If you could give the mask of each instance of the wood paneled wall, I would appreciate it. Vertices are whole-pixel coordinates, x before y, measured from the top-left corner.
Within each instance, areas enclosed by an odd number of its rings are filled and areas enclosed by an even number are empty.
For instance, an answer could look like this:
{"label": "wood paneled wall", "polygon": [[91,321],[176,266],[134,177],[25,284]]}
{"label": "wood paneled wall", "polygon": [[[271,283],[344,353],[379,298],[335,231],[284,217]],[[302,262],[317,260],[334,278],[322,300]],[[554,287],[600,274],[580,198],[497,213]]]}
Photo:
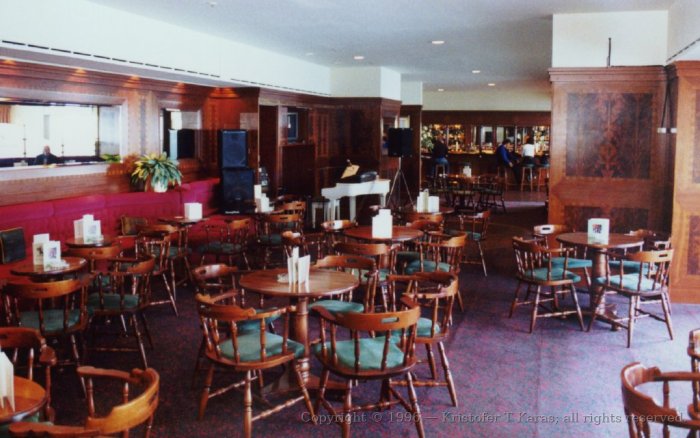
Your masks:
{"label": "wood paneled wall", "polygon": [[676,128],[677,134],[667,134],[670,144],[675,146],[675,177],[674,181],[672,230],[674,253],[671,280],[671,297],[676,301],[700,303],[700,62],[676,62],[669,70],[669,76],[672,82],[671,93],[673,103],[667,126]]}
{"label": "wood paneled wall", "polygon": [[666,77],[663,66],[614,68],[550,69],[550,76],[553,86],[551,141],[550,204],[549,217],[550,223],[565,223],[579,230],[585,230],[590,217],[605,217],[611,219],[611,231],[622,232],[640,228],[668,230],[671,214],[668,201],[672,195],[669,184],[672,179],[669,164],[672,156],[657,134],[657,129],[660,125],[665,93]]}

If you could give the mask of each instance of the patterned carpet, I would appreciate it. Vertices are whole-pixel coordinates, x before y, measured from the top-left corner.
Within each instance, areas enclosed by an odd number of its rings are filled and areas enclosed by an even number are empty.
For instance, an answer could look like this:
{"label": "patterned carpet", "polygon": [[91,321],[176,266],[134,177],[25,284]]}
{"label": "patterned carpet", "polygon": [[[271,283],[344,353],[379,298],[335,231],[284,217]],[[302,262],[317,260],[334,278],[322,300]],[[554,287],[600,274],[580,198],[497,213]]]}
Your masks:
{"label": "patterned carpet", "polygon": [[[648,319],[639,323],[632,349],[625,348],[625,331],[613,332],[604,323],[597,323],[590,333],[581,332],[574,318],[540,320],[533,334],[528,334],[529,311],[521,307],[512,319],[508,318],[509,305],[515,285],[510,237],[526,234],[533,224],[544,222],[546,216],[541,204],[527,205],[509,202],[509,213],[495,215],[486,249],[489,276],[484,278],[478,265],[464,267],[460,280],[467,309],[454,315],[454,327],[446,348],[456,382],[460,407],[451,406],[446,388],[421,388],[417,390],[427,437],[506,437],[619,437],[627,434],[620,395],[619,372],[625,364],[636,361],[670,370],[689,370],[689,361],[685,352],[688,331],[700,326],[698,306],[674,304],[673,312],[676,341],[669,341],[664,325]],[[194,389],[190,382],[200,337],[192,291],[185,288],[178,293],[179,318],[166,306],[150,309],[148,315],[156,349],[148,352],[150,364],[159,371],[162,379],[161,402],[155,421],[155,435],[161,437],[234,437],[242,435],[242,395],[233,392],[210,401],[203,421],[197,421],[196,414],[203,376],[199,377]],[[310,424],[301,403],[253,424],[254,436],[334,437],[341,433],[338,424]],[[351,433],[356,437],[416,436],[415,428],[401,408],[389,411],[358,414]],[[55,375],[53,396],[59,424],[80,424],[85,411],[72,370]],[[127,369],[140,366],[138,355],[130,353],[93,353],[88,362],[97,366]],[[361,384],[354,392],[355,401],[376,401],[380,390],[376,384]],[[236,375],[216,374],[215,383],[231,382]],[[582,306],[588,306],[588,296],[581,293]],[[682,407],[691,400],[687,398],[676,405]],[[425,375],[427,370],[421,366],[418,374]]]}

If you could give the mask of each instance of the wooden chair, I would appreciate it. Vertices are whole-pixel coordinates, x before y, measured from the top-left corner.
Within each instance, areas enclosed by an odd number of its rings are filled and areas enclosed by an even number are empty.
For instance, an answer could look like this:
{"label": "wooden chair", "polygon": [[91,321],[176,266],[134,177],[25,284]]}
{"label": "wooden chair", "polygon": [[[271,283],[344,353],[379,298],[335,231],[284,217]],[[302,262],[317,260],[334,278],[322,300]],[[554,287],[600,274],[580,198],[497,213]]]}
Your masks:
{"label": "wooden chair", "polygon": [[215,262],[219,262],[221,258],[226,258],[228,265],[234,265],[234,261],[243,260],[245,270],[251,268],[247,256],[248,242],[252,225],[252,220],[248,218],[239,219],[233,220],[226,225],[221,224],[213,225],[205,225],[206,243],[198,248],[198,252],[201,254],[200,265],[204,265],[206,256],[212,256]]}
{"label": "wooden chair", "polygon": [[288,231],[283,231],[281,234],[283,248],[286,257],[292,257],[293,252],[294,248],[298,248],[298,255],[302,257],[310,254],[308,244],[307,244],[305,235],[300,232]]}
{"label": "wooden chair", "polygon": [[377,285],[381,290],[381,304],[383,309],[387,310],[391,309],[390,302],[387,292],[387,279],[390,274],[397,274],[395,270],[397,253],[400,245],[390,245],[383,243],[366,243],[344,242],[339,242],[334,245],[334,251],[339,255],[350,255],[367,257],[375,262],[378,270],[378,281]]}
{"label": "wooden chair", "polygon": [[310,309],[322,307],[332,313],[347,312],[370,312],[374,311],[375,296],[379,273],[374,260],[365,257],[352,255],[329,255],[317,261],[313,268],[326,269],[331,269],[353,273],[358,276],[363,294],[363,303],[353,302],[353,292],[351,291],[347,294],[336,299],[324,299],[316,301],[309,306]]}
{"label": "wooden chair", "polygon": [[[79,367],[81,363],[80,350],[83,350],[83,335],[89,321],[86,303],[88,286],[92,280],[92,275],[87,275],[82,278],[40,283],[10,280],[4,287],[6,313],[10,318],[10,324],[39,330],[42,336],[48,339],[68,340],[70,343],[73,362]],[[64,360],[62,364],[68,363]]]}
{"label": "wooden chair", "polygon": [[[143,425],[143,437],[150,437],[154,417],[159,401],[159,375],[152,367],[145,370],[134,369],[129,373],[117,370],[102,369],[86,366],[78,368],[78,374],[87,381],[87,401],[88,415],[83,426],[61,426],[44,423],[32,423],[26,422],[14,423],[10,425],[10,434],[14,437],[81,437],[112,436],[119,434],[123,437],[129,437],[129,430]],[[116,397],[96,397],[93,383],[96,379],[122,382],[120,396],[122,403],[113,407],[106,416],[98,417],[96,411],[96,407],[102,400],[112,400]],[[141,388],[141,393],[129,400],[131,388],[135,386]]]}
{"label": "wooden chair", "polygon": [[[584,328],[582,315],[574,284],[581,280],[579,276],[568,270],[568,256],[572,250],[568,248],[547,248],[534,241],[527,241],[518,237],[513,237],[513,247],[516,261],[518,282],[508,317],[512,317],[516,307],[522,305],[532,305],[532,313],[530,327],[530,334],[534,330],[537,318],[565,316],[571,314],[576,314],[582,331]],[[571,310],[559,309],[560,295],[571,294],[575,307]],[[527,295],[523,301],[519,301],[519,292],[523,284],[527,284]],[[563,257],[563,262],[559,265],[552,262],[555,257]],[[535,296],[533,300],[528,300],[533,286],[535,290]],[[551,308],[544,307],[547,302],[552,302]],[[550,288],[550,293],[542,291],[542,288]],[[540,313],[540,309],[545,309],[546,313]]]}
{"label": "wooden chair", "polygon": [[333,247],[336,242],[344,241],[344,231],[357,226],[356,222],[349,220],[332,220],[330,221],[326,221],[321,224],[321,227],[323,231],[323,238],[319,240],[318,253],[318,259],[322,258],[327,255],[333,254]]}
{"label": "wooden chair", "polygon": [[[145,309],[150,306],[150,279],[155,267],[155,259],[150,256],[136,259],[113,259],[111,269],[105,275],[105,282],[101,283],[97,291],[89,295],[87,301],[88,311],[91,316],[91,331],[93,344],[97,344],[97,323],[100,319],[107,323],[118,317],[121,322],[121,332],[116,334],[120,337],[129,334],[129,325],[133,330],[133,335],[136,341],[136,348],[130,348],[113,346],[93,345],[92,349],[98,351],[105,351],[122,352],[126,351],[139,352],[144,369],[148,367],[147,358],[140,327],[141,325],[152,349],[153,343],[144,313]],[[99,337],[105,337],[107,333],[101,333]],[[104,324],[107,328],[113,324]],[[129,324],[125,323],[128,318]]]}
{"label": "wooden chair", "polygon": [[[670,427],[688,430],[687,437],[697,437],[700,430],[700,421],[699,417],[700,407],[697,397],[693,397],[688,406],[688,420],[677,408],[670,406],[670,388],[672,382],[690,382],[693,388],[700,382],[700,373],[679,371],[662,373],[658,367],[647,368],[636,361],[624,367],[621,372],[621,387],[624,412],[627,419],[629,434],[630,438],[647,438],[651,436],[651,423],[661,423],[664,438],[670,436]],[[653,397],[648,394],[648,388],[643,392],[638,388],[642,385],[648,386],[652,383],[661,383],[663,388],[663,404],[659,404]]]}
{"label": "wooden chair", "polygon": [[88,262],[89,271],[94,274],[97,281],[99,282],[100,278],[108,267],[108,261],[118,257],[123,249],[118,244],[109,246],[101,247],[69,248],[66,252],[67,256],[81,257],[87,260]]}
{"label": "wooden chair", "polygon": [[[174,274],[171,269],[171,265],[168,256],[170,254],[171,234],[167,232],[163,232],[155,230],[142,230],[139,235],[136,241],[136,256],[152,256],[155,260],[154,269],[151,276],[161,278],[167,294],[167,299],[155,300],[151,300],[151,305],[155,305],[170,304],[177,317],[178,313],[176,302],[176,284]],[[170,280],[168,277],[169,273],[171,276]]]}
{"label": "wooden chair", "polygon": [[496,209],[501,208],[504,213],[507,213],[504,199],[505,185],[505,181],[503,178],[496,175],[487,175],[479,176],[474,190],[479,193],[479,198],[477,204],[477,208],[481,210],[487,210],[492,208]]}
{"label": "wooden chair", "polygon": [[[694,329],[689,332],[689,340],[687,349],[687,353],[690,359],[692,372],[696,373],[700,372],[700,329]],[[694,399],[700,399],[700,382],[693,382],[693,395]]]}
{"label": "wooden chair", "polygon": [[47,400],[43,410],[43,418],[52,422],[54,418],[54,411],[51,405],[51,367],[57,364],[57,360],[54,350],[48,346],[38,330],[24,327],[0,327],[0,347],[8,356],[13,363],[16,375],[23,374],[21,370],[26,369],[25,378],[34,381],[34,372],[41,366],[44,372],[43,386],[46,392]]}
{"label": "wooden chair", "polygon": [[451,205],[460,211],[474,209],[476,208],[475,196],[478,193],[475,189],[473,180],[471,178],[467,178],[461,175],[448,176],[448,186],[450,190]]}
{"label": "wooden chair", "polygon": [[[409,308],[400,311],[376,313],[347,313],[333,314],[322,308],[316,310],[321,317],[321,341],[316,351],[316,356],[323,366],[316,408],[317,413],[321,405],[326,408],[334,421],[341,423],[343,437],[349,437],[352,413],[363,410],[384,410],[400,402],[410,414],[420,437],[424,436],[423,424],[413,383],[411,372],[417,361],[415,354],[416,325],[420,315],[420,307],[403,297],[404,305]],[[352,405],[352,390],[360,381],[382,380],[380,400],[376,403],[359,406]],[[347,380],[343,406],[337,409],[324,397],[330,373]],[[408,390],[408,401],[390,384],[393,377],[404,377]]]}
{"label": "wooden chair", "polygon": [[[459,275],[462,256],[467,240],[467,235],[464,233],[457,235],[450,235],[439,233],[430,233],[432,241],[424,242],[420,243],[421,247],[420,256],[419,260],[409,263],[404,270],[404,274],[411,275],[418,272],[448,272]],[[457,290],[457,301],[461,311],[464,311],[464,304],[460,293]]]}
{"label": "wooden chair", "polygon": [[[416,343],[425,345],[431,376],[431,380],[414,380],[414,386],[444,386],[448,389],[453,406],[457,407],[458,403],[454,381],[450,369],[449,363],[443,342],[448,338],[452,319],[452,312],[454,301],[459,289],[457,275],[450,273],[438,272],[426,273],[420,272],[410,276],[389,276],[390,296],[396,296],[401,292],[422,308],[427,316],[419,318],[417,325]],[[442,365],[444,377],[443,381],[439,380],[433,351],[433,345],[437,345]],[[398,381],[394,384],[406,383]]]}
{"label": "wooden chair", "polygon": [[290,231],[299,233],[303,233],[301,218],[298,214],[267,214],[260,217],[261,220],[256,239],[256,245],[262,249],[262,268],[266,269],[271,260],[270,259],[272,251],[277,250],[282,254],[284,250],[281,234],[285,231]]}
{"label": "wooden chair", "polygon": [[[284,307],[268,311],[257,312],[251,308],[243,308],[225,302],[235,297],[235,292],[213,296],[197,294],[196,298],[203,334],[206,339],[206,356],[210,363],[205,385],[201,395],[199,409],[199,420],[203,418],[208,400],[240,386],[244,386],[244,413],[243,436],[251,437],[253,422],[304,400],[313,420],[314,410],[298,366],[296,360],[304,355],[304,345],[288,339],[289,325],[289,313],[295,311],[294,307]],[[257,379],[262,387],[262,371],[290,363],[302,394],[282,404],[271,407],[253,417],[252,404],[252,382]],[[246,374],[242,381],[211,392],[214,370],[218,367]],[[270,318],[283,316],[283,332],[282,336],[266,332],[266,325]],[[239,323],[253,321],[259,323],[259,331],[251,332],[239,330]]]}
{"label": "wooden chair", "polygon": [[[609,268],[606,276],[594,279],[595,283],[601,287],[601,291],[594,299],[594,308],[598,307],[605,291],[613,291],[629,300],[629,312],[626,318],[615,319],[615,325],[627,329],[627,348],[631,346],[636,320],[641,317],[651,317],[665,323],[671,340],[673,340],[673,331],[670,312],[670,302],[668,290],[670,266],[673,258],[673,249],[655,251],[641,251],[626,254],[620,261],[632,262],[638,265],[636,269],[628,274],[625,268],[625,263],[620,263],[614,272]],[[660,304],[662,309],[662,315],[642,310],[641,307],[651,304]],[[589,324],[589,330],[596,318],[596,312],[594,312]],[[610,258],[616,257],[609,254]]]}
{"label": "wooden chair", "polygon": [[418,213],[419,216],[408,216],[417,218],[421,217],[424,219],[415,219],[406,224],[411,228],[419,230],[424,233],[421,239],[416,242],[406,242],[397,252],[396,259],[397,271],[403,273],[407,265],[420,259],[420,247],[419,242],[427,242],[430,238],[430,233],[442,230],[443,221],[442,214],[432,218],[426,218],[428,214]]}
{"label": "wooden chair", "polygon": [[466,233],[467,237],[467,248],[472,244],[475,245],[479,255],[479,259],[471,259],[467,258],[467,249],[464,251],[462,263],[481,264],[485,278],[487,275],[487,271],[484,254],[482,246],[482,242],[486,241],[491,213],[489,209],[484,211],[476,213],[472,215],[459,215],[460,230]]}
{"label": "wooden chair", "polygon": [[[540,239],[544,246],[548,248],[554,248],[564,246],[556,240],[556,237],[564,233],[568,233],[573,231],[569,226],[561,224],[542,224],[533,227],[533,237]],[[587,287],[590,291],[591,285],[590,271],[592,270],[593,263],[591,259],[586,258],[586,253],[585,248],[580,248],[569,246],[571,250],[570,255],[567,260],[568,264],[568,270],[582,273]],[[564,259],[560,257],[556,257],[553,261],[555,265],[559,266],[563,263]]]}

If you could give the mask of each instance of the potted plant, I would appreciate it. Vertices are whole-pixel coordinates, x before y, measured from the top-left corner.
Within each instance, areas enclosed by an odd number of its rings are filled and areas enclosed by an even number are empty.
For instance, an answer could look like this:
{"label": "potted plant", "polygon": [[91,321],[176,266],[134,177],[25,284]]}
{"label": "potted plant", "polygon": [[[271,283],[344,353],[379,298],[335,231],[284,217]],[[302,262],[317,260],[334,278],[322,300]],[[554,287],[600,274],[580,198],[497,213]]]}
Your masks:
{"label": "potted plant", "polygon": [[168,157],[166,153],[157,154],[153,153],[142,155],[135,163],[135,167],[131,175],[132,183],[137,184],[141,182],[152,187],[153,191],[158,192],[165,192],[170,184],[177,185],[181,184],[182,175],[178,167],[178,162]]}

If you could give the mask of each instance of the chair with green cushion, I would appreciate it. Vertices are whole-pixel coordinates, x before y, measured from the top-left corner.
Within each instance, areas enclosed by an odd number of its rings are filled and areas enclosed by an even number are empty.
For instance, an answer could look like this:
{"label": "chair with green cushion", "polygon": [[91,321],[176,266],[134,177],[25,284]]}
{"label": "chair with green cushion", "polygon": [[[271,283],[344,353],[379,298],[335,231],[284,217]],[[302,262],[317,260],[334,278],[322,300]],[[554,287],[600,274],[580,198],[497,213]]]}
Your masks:
{"label": "chair with green cushion", "polygon": [[303,233],[302,223],[302,217],[297,214],[265,214],[260,216],[260,221],[258,225],[258,230],[255,242],[257,247],[262,250],[262,266],[264,270],[272,262],[271,257],[274,250],[280,253],[279,260],[284,261],[284,248],[281,234],[285,231],[290,231],[299,233]]}
{"label": "chair with green cushion", "polygon": [[247,253],[248,247],[248,241],[252,227],[252,220],[249,218],[243,218],[230,221],[228,224],[205,224],[206,243],[202,245],[198,248],[198,252],[201,256],[200,265],[204,265],[207,256],[213,257],[216,263],[220,262],[220,258],[225,258],[228,264],[233,266],[235,261],[242,260],[245,269],[250,269]]}
{"label": "chair with green cushion", "polygon": [[[470,215],[459,214],[460,230],[467,234],[467,247],[463,253],[462,263],[477,264],[481,265],[486,278],[487,272],[484,254],[482,244],[487,239],[487,235],[491,214],[490,209]],[[479,258],[471,259],[467,257],[467,248],[473,243],[478,251]]]}
{"label": "chair with green cushion", "polygon": [[506,189],[505,184],[505,178],[490,174],[488,174],[479,176],[474,189],[479,194],[479,198],[477,202],[477,209],[482,210],[489,210],[493,208],[497,209],[501,208],[504,214],[506,212],[506,208],[504,198],[504,193]]}
{"label": "chair with green cushion", "polygon": [[[561,224],[542,224],[533,227],[533,235],[536,239],[540,239],[544,246],[548,248],[553,248],[562,247],[563,245],[555,239],[562,233],[568,233],[573,231],[569,226]],[[571,251],[567,260],[568,264],[568,270],[581,273],[587,287],[591,290],[591,283],[590,272],[592,269],[592,260],[586,257],[586,248],[583,248],[570,246]],[[564,261],[564,257],[554,257],[553,262],[555,266],[561,266]]]}
{"label": "chair with green cushion", "polygon": [[335,243],[344,240],[343,232],[346,230],[357,226],[356,222],[349,220],[330,220],[322,223],[321,227],[323,231],[323,238],[318,241],[318,257],[319,259],[326,255],[333,254],[333,248]]}
{"label": "chair with green cushion", "polygon": [[[144,370],[134,369],[129,372],[111,369],[102,369],[85,366],[77,369],[78,376],[87,381],[87,418],[82,426],[68,426],[39,423],[20,422],[11,424],[9,428],[12,437],[93,437],[116,436],[128,437],[130,429],[142,427],[144,437],[150,437],[155,413],[159,403],[160,376],[154,369],[150,368]],[[101,415],[102,408],[116,400],[122,402],[112,406],[107,415]],[[104,390],[96,391],[97,386],[104,386]],[[98,385],[95,381],[104,382]]]}
{"label": "chair with green cushion", "polygon": [[[151,300],[151,306],[166,304],[170,305],[177,316],[178,312],[176,302],[176,286],[175,277],[171,270],[171,265],[169,257],[170,253],[170,247],[172,240],[171,233],[160,228],[156,229],[147,228],[142,230],[139,234],[136,241],[136,256],[152,256],[155,260],[154,269],[150,278],[156,277],[161,279],[165,288],[167,295],[167,299]],[[175,228],[168,225],[162,225],[158,227],[166,227]],[[171,274],[171,278],[167,277]]]}
{"label": "chair with green cushion", "polygon": [[[411,373],[417,362],[415,351],[416,327],[420,314],[420,307],[404,296],[401,301],[407,308],[401,311],[377,313],[347,313],[333,314],[322,308],[317,310],[321,318],[321,342],[315,346],[315,355],[323,366],[316,408],[319,412],[321,404],[329,413],[329,418],[341,423],[343,437],[350,437],[352,413],[364,410],[383,410],[400,403],[409,412],[408,416],[414,423],[420,437],[424,436],[423,424]],[[367,380],[380,380],[382,383],[378,402],[359,406],[352,405],[352,388]],[[331,373],[338,377],[346,380],[344,404],[335,408],[325,396],[326,388]],[[408,401],[390,383],[395,378],[405,379],[408,391]]]}
{"label": "chair with green cushion", "polygon": [[365,257],[352,255],[329,255],[317,261],[313,268],[324,269],[330,269],[354,273],[358,277],[363,294],[363,303],[353,301],[353,292],[351,291],[347,294],[336,299],[324,299],[316,301],[309,306],[310,310],[322,307],[332,313],[359,312],[373,312],[378,278],[378,272],[374,260]]}
{"label": "chair with green cushion", "polygon": [[[234,296],[236,291],[215,296],[197,294],[196,299],[201,325],[206,342],[205,354],[209,362],[209,367],[204,388],[201,394],[199,409],[199,420],[203,419],[208,400],[240,386],[244,386],[243,410],[244,414],[243,435],[249,438],[252,434],[252,423],[282,409],[303,400],[312,418],[314,418],[314,410],[297,362],[304,354],[304,346],[288,338],[290,313],[296,310],[293,306],[285,307],[259,313],[254,308],[243,308],[233,304],[223,304]],[[252,386],[254,379],[262,386],[262,372],[281,365],[291,365],[293,372],[302,394],[276,406],[268,406],[268,409],[253,416],[252,403]],[[245,373],[245,379],[235,384],[212,391],[213,376],[216,368]],[[265,328],[272,317],[282,317],[283,323],[282,336],[270,333]],[[239,324],[255,320],[259,325],[259,330],[254,332],[240,331]]]}
{"label": "chair with green cushion", "polygon": [[[228,295],[231,298],[224,303],[228,304],[235,304],[241,306],[246,306],[246,297],[243,290],[238,285],[238,281],[241,275],[251,272],[246,270],[240,270],[236,267],[218,263],[220,264],[210,264],[197,267],[192,270],[192,274],[194,279],[197,293],[208,295],[217,295],[226,293],[235,292]],[[193,383],[201,367],[201,360],[204,358],[206,339],[203,337],[200,347],[193,374]],[[238,327],[240,331],[259,331],[259,325],[258,321],[252,320],[250,321],[242,321]],[[255,310],[259,312],[274,310],[275,308],[265,309],[263,297],[261,294],[259,304],[260,308]],[[275,333],[273,323],[277,318],[269,318],[268,330],[272,333]]]}
{"label": "chair with green cushion", "polygon": [[121,254],[122,250],[121,246],[119,244],[115,245],[100,247],[90,247],[70,248],[66,251],[66,255],[69,256],[84,258],[88,261],[89,271],[91,273],[95,276],[95,285],[98,286],[106,280],[106,274],[110,264],[110,260],[117,258]]}
{"label": "chair with green cushion", "polygon": [[[584,330],[582,315],[575,285],[581,279],[578,275],[568,270],[568,256],[573,250],[569,248],[547,248],[540,244],[541,240],[528,240],[518,237],[513,237],[512,241],[516,261],[518,282],[508,317],[512,317],[517,306],[525,305],[532,306],[530,328],[530,334],[534,330],[537,318],[550,317],[561,317],[576,313],[581,330]],[[571,294],[575,309],[560,309],[561,296]],[[519,293],[523,284],[527,285],[526,297],[520,302]],[[552,261],[557,257],[562,257],[564,261],[559,265]],[[534,299],[528,300],[532,292],[532,288],[535,288]],[[550,308],[546,307],[546,303],[551,303]],[[550,292],[542,290],[546,287]],[[546,310],[542,314],[541,310]]]}
{"label": "chair with green cushion", "polygon": [[43,418],[48,421],[54,421],[54,411],[51,405],[51,367],[56,365],[56,356],[54,351],[51,347],[46,345],[46,341],[36,329],[21,327],[0,327],[0,347],[7,355],[13,363],[16,375],[25,375],[27,379],[34,381],[35,370],[38,375],[39,367],[43,368],[44,376],[42,384],[46,392],[47,401],[43,409]]}
{"label": "chair with green cushion", "polygon": [[[619,260],[635,263],[639,266],[628,274],[625,270],[625,263],[620,263],[615,271],[609,268],[606,276],[594,279],[595,284],[599,286],[600,291],[594,299],[594,309],[599,306],[606,291],[613,291],[629,300],[629,312],[627,317],[615,319],[615,325],[627,329],[627,347],[631,347],[635,323],[638,318],[649,317],[665,323],[671,340],[673,340],[673,331],[670,313],[670,302],[668,290],[670,267],[673,255],[673,249],[663,250],[640,251],[626,254]],[[654,304],[661,305],[662,314],[645,311],[640,307]],[[594,312],[589,324],[589,331],[598,314]]]}
{"label": "chair with green cushion", "polygon": [[[91,350],[102,351],[122,352],[126,351],[139,352],[143,367],[148,368],[146,353],[143,341],[142,328],[149,341],[150,347],[153,348],[153,344],[144,313],[145,309],[150,306],[150,280],[155,264],[155,259],[150,256],[143,256],[139,258],[129,258],[113,259],[111,269],[103,275],[106,281],[101,283],[99,288],[88,296],[87,305],[91,320]],[[133,335],[136,341],[136,348],[128,348],[114,344],[107,347],[104,342],[99,342],[98,338],[104,338],[110,336],[130,336],[129,327],[133,328]],[[98,322],[105,322],[104,328],[113,328],[119,324],[112,324],[118,318],[121,322],[121,329],[118,333],[98,332]]]}
{"label": "chair with green cushion", "polygon": [[[418,272],[448,272],[459,275],[462,256],[467,240],[467,235],[463,231],[458,234],[452,234],[430,233],[432,241],[421,243],[421,255],[419,261],[414,261],[407,265],[404,271],[408,276]],[[457,295],[457,301],[461,311],[464,311],[464,304],[461,295],[458,290]]]}
{"label": "chair with green cushion", "polygon": [[619,268],[620,263],[624,265],[624,271],[627,273],[635,273],[640,264],[632,261],[624,260],[624,255],[633,252],[643,250],[651,251],[652,250],[658,250],[671,249],[671,236],[667,233],[644,229],[638,229],[626,234],[638,237],[643,240],[642,246],[618,250],[610,250],[609,254],[613,256],[608,258],[608,265],[612,272],[616,272]]}
{"label": "chair with green cushion", "polygon": [[[402,293],[420,306],[424,311],[417,324],[416,343],[425,345],[431,378],[427,380],[416,379],[414,386],[447,386],[453,406],[458,407],[456,391],[445,348],[443,343],[449,335],[451,323],[453,305],[459,288],[458,278],[455,274],[440,272],[424,273],[420,272],[410,276],[389,276],[390,295]],[[437,345],[442,365],[444,380],[439,380],[433,350],[433,345]],[[392,382],[398,384],[404,382]]]}
{"label": "chair with green cushion", "polygon": [[387,294],[387,287],[386,280],[389,275],[396,274],[396,255],[400,244],[390,245],[383,243],[367,243],[345,242],[337,242],[334,246],[335,252],[339,255],[350,255],[366,257],[374,261],[378,270],[378,281],[377,285],[381,292],[380,296],[382,309],[386,310],[392,309],[389,298]]}
{"label": "chair with green cushion", "polygon": [[418,242],[427,242],[430,238],[428,233],[442,230],[443,215],[439,214],[431,218],[432,213],[410,213],[406,216],[408,221],[406,225],[408,227],[422,231],[425,235],[416,242],[407,242],[397,251],[396,260],[397,272],[404,272],[406,266],[412,262],[420,259],[420,247]]}
{"label": "chair with green cushion", "polygon": [[83,349],[83,335],[88,325],[89,319],[87,308],[87,290],[93,279],[92,275],[86,275],[81,278],[41,283],[19,280],[10,280],[2,290],[7,299],[3,300],[6,307],[5,311],[8,316],[11,325],[20,326],[37,329],[44,338],[65,342],[70,345],[72,360],[64,359],[61,364],[74,364],[79,367],[81,363],[80,353]]}

